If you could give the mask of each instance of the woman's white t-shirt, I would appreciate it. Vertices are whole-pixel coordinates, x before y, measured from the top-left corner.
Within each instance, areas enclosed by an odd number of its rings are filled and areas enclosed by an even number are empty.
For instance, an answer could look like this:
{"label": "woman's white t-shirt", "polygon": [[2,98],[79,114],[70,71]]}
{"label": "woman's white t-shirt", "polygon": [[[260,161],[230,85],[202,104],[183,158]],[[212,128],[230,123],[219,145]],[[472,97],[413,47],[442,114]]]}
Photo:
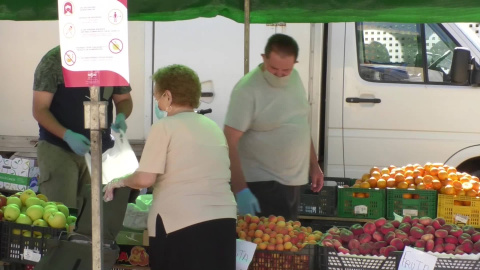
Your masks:
{"label": "woman's white t-shirt", "polygon": [[236,218],[236,203],[229,184],[231,176],[227,142],[222,131],[215,122],[204,116],[191,112],[185,112],[164,118],[153,125],[144,148],[139,166],[138,171],[159,174],[154,185],[153,194],[153,202],[148,219],[148,226],[149,236],[155,237],[156,219],[158,213],[161,217],[167,234],[194,224],[206,221],[223,218]]}

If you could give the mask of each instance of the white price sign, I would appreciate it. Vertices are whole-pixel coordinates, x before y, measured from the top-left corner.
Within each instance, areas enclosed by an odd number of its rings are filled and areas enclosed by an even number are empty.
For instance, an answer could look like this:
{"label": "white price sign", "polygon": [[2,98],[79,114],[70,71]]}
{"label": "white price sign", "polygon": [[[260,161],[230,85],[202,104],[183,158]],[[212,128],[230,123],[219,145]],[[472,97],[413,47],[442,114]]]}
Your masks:
{"label": "white price sign", "polygon": [[368,212],[368,207],[365,205],[358,205],[354,207],[354,213],[357,214],[367,214]]}
{"label": "white price sign", "polygon": [[434,270],[437,259],[437,257],[416,249],[407,246],[404,250],[402,257],[399,264],[398,270]]}
{"label": "white price sign", "polygon": [[418,215],[418,210],[414,209],[403,209],[403,216],[408,216],[406,215],[413,217],[419,216]]}
{"label": "white price sign", "polygon": [[458,214],[456,214],[455,217],[455,222],[460,223],[462,223],[467,224],[469,217],[464,215]]}
{"label": "white price sign", "polygon": [[236,244],[236,270],[247,270],[249,265],[251,262],[254,256],[255,251],[257,246],[256,244],[250,242],[237,239]]}
{"label": "white price sign", "polygon": [[29,249],[24,249],[24,255],[23,253],[24,260],[34,261],[35,262],[39,262],[41,258],[41,254],[37,251]]}

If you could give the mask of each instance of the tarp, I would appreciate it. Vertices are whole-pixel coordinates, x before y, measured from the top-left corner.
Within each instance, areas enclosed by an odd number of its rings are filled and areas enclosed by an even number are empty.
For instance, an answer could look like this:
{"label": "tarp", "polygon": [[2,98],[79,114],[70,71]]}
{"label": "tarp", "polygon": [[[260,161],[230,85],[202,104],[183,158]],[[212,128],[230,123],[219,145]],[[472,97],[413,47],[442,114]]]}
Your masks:
{"label": "tarp", "polygon": [[[251,23],[274,23],[283,22],[287,23],[300,22],[341,22],[364,21],[413,22],[480,22],[480,0],[251,0]],[[226,17],[238,22],[244,22],[244,0],[129,0],[129,21],[169,21],[193,19],[200,17],[214,17],[218,15]],[[16,20],[20,21],[33,20],[57,20],[57,0],[0,0],[0,20]]]}

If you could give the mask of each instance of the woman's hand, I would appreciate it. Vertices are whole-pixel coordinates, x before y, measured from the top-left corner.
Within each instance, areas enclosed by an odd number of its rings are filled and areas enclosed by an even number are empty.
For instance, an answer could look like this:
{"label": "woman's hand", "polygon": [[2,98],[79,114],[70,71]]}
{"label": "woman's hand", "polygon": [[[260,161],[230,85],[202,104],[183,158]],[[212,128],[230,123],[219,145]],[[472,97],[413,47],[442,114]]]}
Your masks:
{"label": "woman's hand", "polygon": [[109,202],[109,201],[113,200],[114,196],[114,189],[123,187],[127,186],[125,184],[125,179],[127,178],[116,178],[109,182],[103,189],[104,194],[103,198],[105,202]]}

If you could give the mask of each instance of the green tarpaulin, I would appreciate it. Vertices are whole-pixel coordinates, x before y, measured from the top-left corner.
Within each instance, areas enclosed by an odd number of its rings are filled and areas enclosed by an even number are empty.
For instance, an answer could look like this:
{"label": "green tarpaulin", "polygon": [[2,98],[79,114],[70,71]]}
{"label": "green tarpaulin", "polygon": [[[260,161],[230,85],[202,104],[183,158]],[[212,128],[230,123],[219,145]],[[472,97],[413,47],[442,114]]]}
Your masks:
{"label": "green tarpaulin", "polygon": [[[304,22],[340,22],[363,21],[416,22],[480,22],[480,0],[251,0],[251,23]],[[240,0],[128,0],[129,21],[168,21],[192,19],[199,17],[213,17],[219,15],[226,17],[238,22],[243,22],[244,14],[244,2]],[[57,20],[57,0],[0,0],[0,20]]]}

